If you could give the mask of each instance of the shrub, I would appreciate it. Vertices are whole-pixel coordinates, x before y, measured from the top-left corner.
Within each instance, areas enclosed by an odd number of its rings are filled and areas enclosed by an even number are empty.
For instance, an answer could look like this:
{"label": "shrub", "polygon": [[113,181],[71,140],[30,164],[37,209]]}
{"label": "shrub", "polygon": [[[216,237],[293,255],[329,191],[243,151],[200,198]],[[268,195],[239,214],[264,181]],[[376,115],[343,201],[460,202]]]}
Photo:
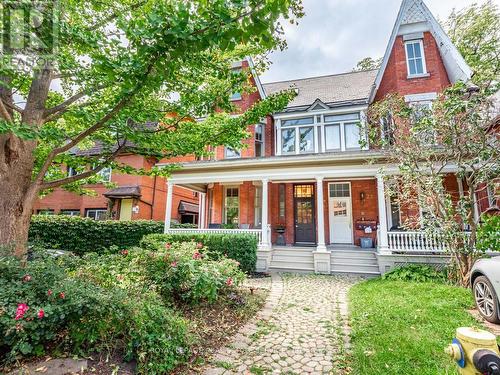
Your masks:
{"label": "shrub", "polygon": [[70,251],[79,255],[89,252],[101,252],[113,246],[123,249],[132,246],[137,246],[144,235],[155,233],[163,233],[164,222],[142,220],[126,221],[106,220],[108,221],[98,221],[88,218],[74,217],[59,215],[54,216],[42,215],[34,215],[32,219],[29,231],[29,240],[40,244],[46,248],[60,249]]}
{"label": "shrub", "polygon": [[111,287],[116,286],[127,290],[131,294],[139,296],[148,291],[153,291],[159,294],[165,302],[183,301],[190,303],[206,301],[214,302],[220,294],[231,290],[244,279],[244,275],[239,269],[236,261],[223,257],[219,257],[215,260],[211,258],[211,252],[194,242],[172,243],[155,252],[138,248],[130,249],[119,254],[102,255],[88,254],[83,259],[84,264],[79,267],[74,273],[79,277],[84,278],[104,287]]}
{"label": "shrub", "polygon": [[[44,346],[47,342],[58,341],[69,341],[72,335],[71,326],[81,324],[83,318],[89,321],[109,321],[109,317],[114,315],[114,305],[124,298],[122,294],[116,294],[81,280],[68,278],[57,260],[51,258],[29,262],[25,268],[15,258],[2,258],[0,264],[0,352],[5,353],[6,360],[11,361],[22,355],[40,355],[44,353]],[[97,342],[102,338],[113,339],[113,332],[108,325],[94,326],[87,331],[87,342]],[[77,340],[82,344],[84,340]]]}
{"label": "shrub", "polygon": [[478,228],[477,235],[477,242],[476,242],[478,250],[485,251],[500,251],[500,215],[484,215],[482,225]]}
{"label": "shrub", "polygon": [[257,248],[258,242],[256,237],[248,234],[151,234],[146,236],[140,241],[140,246],[149,250],[155,251],[164,249],[166,243],[187,242],[199,242],[209,249],[212,259],[219,259],[225,256],[239,262],[241,269],[245,272],[250,273],[255,271],[257,256]]}
{"label": "shrub", "polygon": [[404,266],[395,268],[389,272],[385,273],[382,277],[383,279],[395,281],[403,281],[426,282],[431,282],[435,281],[440,282],[444,282],[446,279],[446,271],[440,271],[433,267],[428,265],[409,264]]}
{"label": "shrub", "polygon": [[[164,374],[187,360],[190,354],[189,348],[191,343],[188,333],[187,321],[182,318],[164,303],[159,295],[145,289],[140,293],[134,293],[125,288],[118,288],[112,282],[100,283],[89,279],[85,273],[80,274],[76,270],[95,261],[98,257],[83,259],[62,257],[57,259],[45,257],[38,258],[23,267],[16,258],[0,258],[0,357],[6,361],[11,362],[24,356],[43,355],[48,346],[61,345],[66,351],[83,354],[107,348],[122,349],[126,352],[128,359],[137,359],[139,373]],[[109,266],[119,268],[121,264]],[[118,261],[118,256],[113,260]]]}

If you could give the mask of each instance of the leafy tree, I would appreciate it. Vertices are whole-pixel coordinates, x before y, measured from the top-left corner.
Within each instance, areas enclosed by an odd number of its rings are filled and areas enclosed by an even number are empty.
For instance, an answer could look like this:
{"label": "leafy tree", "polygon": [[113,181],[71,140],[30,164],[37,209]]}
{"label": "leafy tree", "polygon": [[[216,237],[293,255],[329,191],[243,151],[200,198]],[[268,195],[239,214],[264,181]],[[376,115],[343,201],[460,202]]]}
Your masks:
{"label": "leafy tree", "polygon": [[[373,105],[369,111],[370,137],[373,143],[386,152],[387,164],[397,166],[398,174],[390,177],[389,192],[402,207],[414,210],[419,207],[426,211],[422,218],[418,215],[408,217],[402,225],[407,228],[420,228],[446,246],[446,250],[450,253],[456,272],[456,280],[464,286],[468,285],[471,268],[475,259],[481,255],[481,250],[475,247],[478,219],[475,214],[475,192],[486,184],[491,184],[500,174],[500,161],[499,134],[492,127],[491,109],[492,105],[490,98],[484,93],[489,90],[471,93],[466,84],[461,82],[444,91],[430,111],[419,106],[409,107],[401,96],[393,95]],[[453,192],[445,189],[444,182],[445,174],[454,173],[459,192]],[[468,233],[463,232],[465,228],[469,229]]]}
{"label": "leafy tree", "polygon": [[[392,95],[372,106],[369,111],[370,135],[373,144],[385,151],[388,163],[398,167],[398,175],[390,177],[389,192],[401,206],[411,210],[419,207],[425,209],[425,215],[408,217],[403,225],[408,228],[420,228],[446,245],[453,261],[456,280],[463,285],[468,285],[470,270],[475,259],[482,254],[483,248],[475,244],[480,220],[475,214],[477,204],[475,194],[487,185],[494,185],[500,175],[499,146],[499,133],[492,123],[497,110],[490,94],[498,90],[500,66],[500,18],[497,6],[490,1],[480,6],[474,4],[460,11],[453,11],[444,26],[455,44],[475,73],[473,78],[477,91],[468,83],[460,82],[444,91],[430,109],[417,105],[410,108],[400,96]],[[446,172],[455,173],[459,192],[446,191],[443,182]],[[468,233],[464,234],[464,228],[469,229]]]}
{"label": "leafy tree", "polygon": [[475,84],[489,87],[490,92],[496,92],[500,88],[499,84],[500,64],[500,14],[498,6],[490,0],[481,5],[474,4],[459,11],[453,10],[444,26],[450,37],[469,65],[475,73],[473,80]]}
{"label": "leafy tree", "polygon": [[[249,91],[248,72],[235,73],[230,64],[248,55],[258,55],[272,49],[284,47],[279,19],[283,18],[292,22],[303,15],[300,0],[219,0],[203,1],[165,0],[63,0],[54,3],[25,1],[1,3],[4,16],[0,21],[3,34],[2,63],[0,67],[0,244],[12,246],[16,255],[23,256],[33,204],[39,193],[60,186],[79,191],[84,183],[98,181],[97,173],[108,165],[127,173],[154,174],[167,174],[171,168],[150,171],[138,170],[113,162],[120,153],[132,152],[161,159],[191,154],[198,156],[205,154],[208,146],[227,145],[236,148],[247,134],[245,128],[267,114],[285,106],[291,94],[273,96],[257,104],[239,116],[230,116],[236,109],[229,100],[231,92]],[[72,150],[88,150],[97,143],[104,150],[97,156],[74,157]],[[72,166],[79,173],[68,177],[62,170],[61,165]],[[17,28],[26,18],[31,21],[23,28]]]}
{"label": "leafy tree", "polygon": [[380,68],[383,58],[374,59],[370,57],[366,57],[361,60],[357,63],[355,68],[352,70],[355,72],[360,71],[371,70]]}

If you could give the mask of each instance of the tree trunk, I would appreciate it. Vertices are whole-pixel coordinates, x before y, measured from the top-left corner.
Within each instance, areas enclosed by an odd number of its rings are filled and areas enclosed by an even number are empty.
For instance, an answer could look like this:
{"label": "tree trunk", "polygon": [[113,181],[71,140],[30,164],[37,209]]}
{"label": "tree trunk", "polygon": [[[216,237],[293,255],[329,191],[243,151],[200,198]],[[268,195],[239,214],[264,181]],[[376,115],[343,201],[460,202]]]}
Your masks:
{"label": "tree trunk", "polygon": [[0,246],[8,248],[10,253],[22,259],[26,255],[29,225],[33,205],[37,196],[37,188],[32,182],[32,174],[34,163],[34,156],[35,142],[22,140],[11,134],[0,135]]}

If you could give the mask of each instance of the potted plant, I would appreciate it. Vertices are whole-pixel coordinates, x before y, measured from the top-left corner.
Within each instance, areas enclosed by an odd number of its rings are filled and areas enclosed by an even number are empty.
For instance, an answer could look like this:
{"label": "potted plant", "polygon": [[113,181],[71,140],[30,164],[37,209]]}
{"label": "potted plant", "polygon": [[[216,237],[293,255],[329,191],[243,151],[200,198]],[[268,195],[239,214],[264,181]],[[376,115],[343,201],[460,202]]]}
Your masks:
{"label": "potted plant", "polygon": [[277,240],[276,241],[276,245],[283,246],[287,245],[286,244],[284,236],[286,229],[285,225],[281,224],[277,224],[279,225],[276,225],[275,230],[278,234]]}

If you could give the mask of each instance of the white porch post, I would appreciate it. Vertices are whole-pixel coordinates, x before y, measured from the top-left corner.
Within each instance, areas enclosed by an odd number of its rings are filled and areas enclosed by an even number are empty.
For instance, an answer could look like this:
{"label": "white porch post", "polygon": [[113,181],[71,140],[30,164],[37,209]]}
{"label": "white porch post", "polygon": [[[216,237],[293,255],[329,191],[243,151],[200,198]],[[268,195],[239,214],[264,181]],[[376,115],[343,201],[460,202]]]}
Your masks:
{"label": "white porch post", "polygon": [[383,175],[377,174],[377,188],[378,204],[379,220],[378,241],[378,249],[379,253],[384,254],[390,254],[391,252],[388,246],[388,237],[386,201],[385,196],[385,189]]}
{"label": "white porch post", "polygon": [[317,211],[317,228],[318,238],[317,247],[317,251],[326,251],[325,235],[324,218],[324,210],[323,187],[323,178],[324,177],[320,176],[316,178],[317,193],[316,191]]}
{"label": "white porch post", "polygon": [[264,272],[268,271],[271,264],[272,256],[272,252],[271,239],[269,238],[268,223],[268,196],[269,192],[268,188],[269,180],[268,178],[264,178],[261,180],[262,184],[262,202],[261,241],[258,247],[257,256],[257,261],[256,270],[260,272]]}
{"label": "white porch post", "polygon": [[323,176],[318,176],[316,179],[316,184],[317,226],[318,239],[317,243],[317,247],[313,254],[314,267],[315,273],[328,274],[331,272],[331,255],[329,251],[327,251],[325,240],[324,215],[323,183]]}
{"label": "white porch post", "polygon": [[270,248],[270,240],[268,237],[268,199],[268,187],[269,179],[265,178],[262,181],[262,225],[261,223],[262,229],[262,239],[261,248]]}
{"label": "white porch post", "polygon": [[205,193],[199,193],[199,207],[198,224],[198,228],[200,229],[204,229],[205,225]]}
{"label": "white porch post", "polygon": [[171,222],[172,202],[174,185],[171,181],[167,181],[167,197],[166,204],[165,219],[165,223],[164,232],[166,233],[170,228]]}

